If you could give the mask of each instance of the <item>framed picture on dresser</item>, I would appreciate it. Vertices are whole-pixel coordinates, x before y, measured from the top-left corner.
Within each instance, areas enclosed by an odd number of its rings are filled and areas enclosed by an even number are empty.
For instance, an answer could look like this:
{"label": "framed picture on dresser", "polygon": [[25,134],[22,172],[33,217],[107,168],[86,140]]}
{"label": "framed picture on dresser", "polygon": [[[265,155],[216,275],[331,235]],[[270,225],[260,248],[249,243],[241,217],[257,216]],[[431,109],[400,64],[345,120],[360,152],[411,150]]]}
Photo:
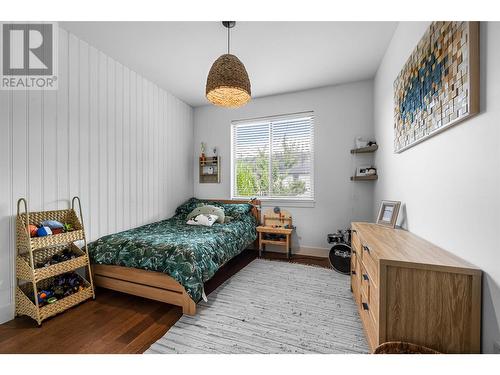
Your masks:
{"label": "framed picture on dresser", "polygon": [[395,228],[396,223],[401,203],[400,201],[393,201],[383,200],[381,203],[376,223],[380,225],[387,226],[385,227]]}

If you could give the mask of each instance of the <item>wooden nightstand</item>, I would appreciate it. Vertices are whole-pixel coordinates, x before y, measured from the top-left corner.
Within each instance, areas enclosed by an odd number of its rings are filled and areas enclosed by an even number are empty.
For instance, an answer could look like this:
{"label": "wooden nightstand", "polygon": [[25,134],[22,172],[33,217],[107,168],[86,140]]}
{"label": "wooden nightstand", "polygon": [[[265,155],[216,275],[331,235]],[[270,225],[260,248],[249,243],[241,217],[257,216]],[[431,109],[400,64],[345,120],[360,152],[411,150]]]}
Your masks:
{"label": "wooden nightstand", "polygon": [[[287,250],[287,256],[289,260],[291,256],[291,237],[293,229],[284,228],[267,226],[259,226],[256,228],[259,235],[259,258],[261,255],[263,250],[265,251],[266,244],[272,244],[281,246],[285,246]],[[266,235],[279,235],[284,237],[284,240],[272,239],[266,239]]]}
{"label": "wooden nightstand", "polygon": [[[262,251],[266,249],[266,244],[271,244],[286,247],[288,260],[291,256],[291,238],[294,228],[291,215],[288,211],[277,208],[266,210],[263,216],[263,225],[257,227],[257,231],[259,235],[259,258],[262,253]],[[277,238],[267,238],[269,237],[279,237]]]}

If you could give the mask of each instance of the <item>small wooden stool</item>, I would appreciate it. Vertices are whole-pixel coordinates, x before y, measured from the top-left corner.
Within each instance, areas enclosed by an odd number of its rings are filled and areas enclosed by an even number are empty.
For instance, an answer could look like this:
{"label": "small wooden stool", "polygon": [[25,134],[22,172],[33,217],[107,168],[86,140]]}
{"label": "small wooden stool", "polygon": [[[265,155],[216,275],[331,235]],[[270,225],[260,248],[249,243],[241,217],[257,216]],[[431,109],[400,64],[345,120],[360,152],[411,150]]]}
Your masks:
{"label": "small wooden stool", "polygon": [[[257,231],[259,234],[259,258],[262,254],[262,253],[266,248],[266,244],[271,244],[286,247],[288,260],[291,256],[291,236],[293,232],[292,218],[289,212],[279,210],[275,212],[273,209],[269,209],[264,213],[263,220],[263,225],[257,227]],[[285,239],[274,239],[264,238],[268,235],[277,235]]]}

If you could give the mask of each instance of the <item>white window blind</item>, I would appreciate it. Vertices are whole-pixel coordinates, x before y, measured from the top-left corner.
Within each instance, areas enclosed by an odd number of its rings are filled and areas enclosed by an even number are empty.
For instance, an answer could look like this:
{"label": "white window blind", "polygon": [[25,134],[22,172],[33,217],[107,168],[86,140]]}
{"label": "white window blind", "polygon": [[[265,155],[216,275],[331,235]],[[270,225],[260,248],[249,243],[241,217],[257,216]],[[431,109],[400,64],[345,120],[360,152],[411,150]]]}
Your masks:
{"label": "white window blind", "polygon": [[232,122],[231,130],[232,146],[232,198],[256,197],[273,199],[314,200],[313,171],[313,163],[314,117],[312,112],[250,120],[236,121]]}

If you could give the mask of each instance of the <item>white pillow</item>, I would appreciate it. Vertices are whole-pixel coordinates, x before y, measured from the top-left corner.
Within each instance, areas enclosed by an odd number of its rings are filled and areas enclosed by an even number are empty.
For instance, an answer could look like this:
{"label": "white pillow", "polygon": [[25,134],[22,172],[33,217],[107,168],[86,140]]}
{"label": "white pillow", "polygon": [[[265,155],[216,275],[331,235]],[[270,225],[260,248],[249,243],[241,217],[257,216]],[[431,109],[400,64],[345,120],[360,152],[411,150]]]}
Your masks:
{"label": "white pillow", "polygon": [[217,220],[218,216],[211,214],[200,214],[193,218],[188,220],[187,223],[189,225],[199,225],[211,227]]}

